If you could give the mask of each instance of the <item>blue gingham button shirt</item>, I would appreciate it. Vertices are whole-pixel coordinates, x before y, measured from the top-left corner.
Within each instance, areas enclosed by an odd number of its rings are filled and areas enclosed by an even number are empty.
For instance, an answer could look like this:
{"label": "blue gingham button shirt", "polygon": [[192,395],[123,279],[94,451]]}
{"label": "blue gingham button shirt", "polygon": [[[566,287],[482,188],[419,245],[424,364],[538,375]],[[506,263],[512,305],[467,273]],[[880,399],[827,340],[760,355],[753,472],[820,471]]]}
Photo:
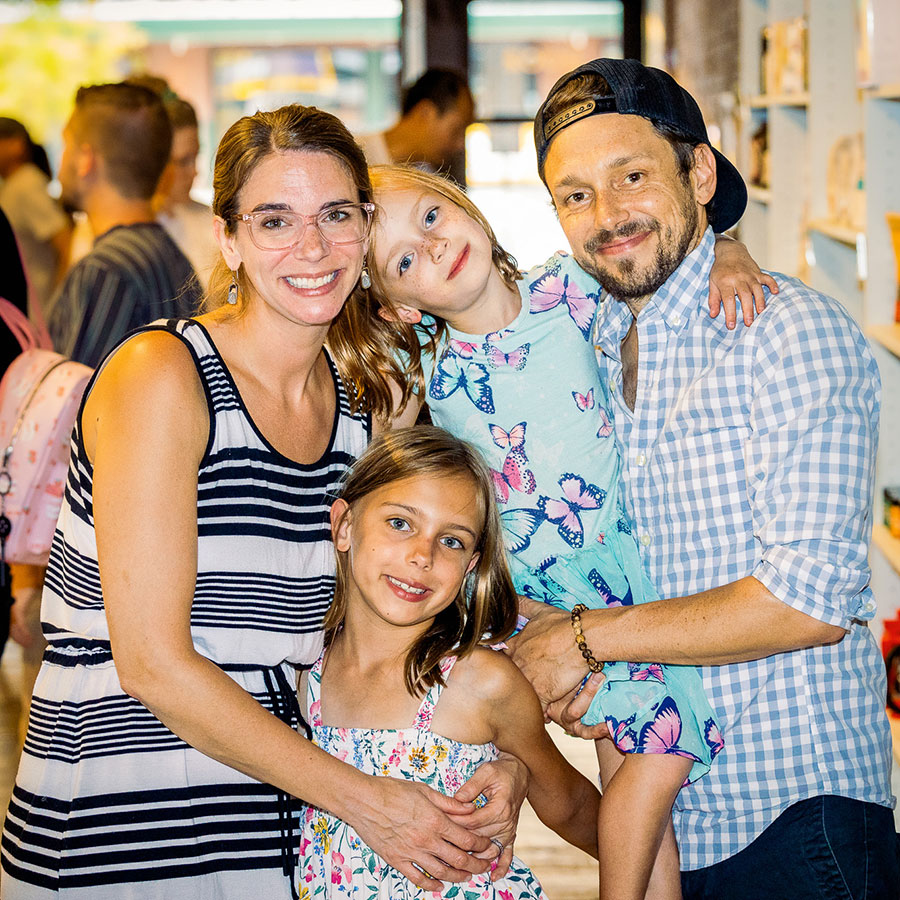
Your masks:
{"label": "blue gingham button shirt", "polygon": [[885,667],[867,623],[874,613],[867,562],[880,389],[877,365],[857,325],[840,305],[794,279],[775,274],[781,289],[752,327],[726,330],[723,317],[710,318],[707,300],[715,237],[710,230],[638,316],[639,369],[634,413],[624,404],[620,345],[633,319],[626,305],[609,299],[598,314],[595,332],[602,374],[609,382],[622,461],[623,496],[646,568],[663,598],[690,595],[752,575],[783,602],[815,618],[848,630],[841,642],[742,663],[701,668],[705,688],[727,742],[708,775],[680,791],[674,814],[683,868],[690,871],[727,859],[749,844],[791,804],[811,796],[833,794],[893,806],[889,782],[891,743],[884,707]]}

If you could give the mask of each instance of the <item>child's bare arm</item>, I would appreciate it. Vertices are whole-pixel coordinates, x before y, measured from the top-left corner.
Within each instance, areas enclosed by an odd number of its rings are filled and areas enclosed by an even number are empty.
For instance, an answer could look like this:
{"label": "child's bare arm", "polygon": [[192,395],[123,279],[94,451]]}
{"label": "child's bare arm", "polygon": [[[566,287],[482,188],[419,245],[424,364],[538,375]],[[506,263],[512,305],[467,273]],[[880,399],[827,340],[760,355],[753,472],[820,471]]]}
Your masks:
{"label": "child's bare arm", "polygon": [[596,787],[566,761],[546,731],[540,703],[529,683],[510,660],[502,654],[496,654],[497,662],[493,683],[492,712],[495,733],[494,742],[497,747],[515,755],[528,767],[530,775],[528,800],[542,822],[566,840],[596,858],[598,854],[597,841],[597,817],[600,795]]}
{"label": "child's bare arm", "polygon": [[761,313],[766,307],[764,286],[774,293],[778,293],[778,287],[774,278],[761,270],[742,243],[724,234],[716,235],[715,260],[710,276],[709,308],[712,317],[716,317],[724,305],[726,326],[729,330],[736,326],[736,295],[740,299],[744,323],[748,326],[754,321],[754,313]]}

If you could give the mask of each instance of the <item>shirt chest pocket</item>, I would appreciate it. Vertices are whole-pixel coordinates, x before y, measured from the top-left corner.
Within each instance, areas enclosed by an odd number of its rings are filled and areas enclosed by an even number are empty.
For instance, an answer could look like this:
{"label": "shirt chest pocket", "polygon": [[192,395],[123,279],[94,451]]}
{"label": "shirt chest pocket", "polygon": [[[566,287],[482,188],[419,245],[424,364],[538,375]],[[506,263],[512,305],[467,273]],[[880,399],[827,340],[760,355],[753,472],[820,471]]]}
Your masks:
{"label": "shirt chest pocket", "polygon": [[723,533],[740,534],[745,532],[749,514],[745,466],[745,449],[750,430],[744,423],[705,428],[698,421],[696,428],[680,427],[676,434],[664,433],[654,450],[650,462],[652,483],[660,487],[672,521],[688,527],[689,534],[682,534],[682,538],[690,543],[696,542],[708,548],[721,540]]}

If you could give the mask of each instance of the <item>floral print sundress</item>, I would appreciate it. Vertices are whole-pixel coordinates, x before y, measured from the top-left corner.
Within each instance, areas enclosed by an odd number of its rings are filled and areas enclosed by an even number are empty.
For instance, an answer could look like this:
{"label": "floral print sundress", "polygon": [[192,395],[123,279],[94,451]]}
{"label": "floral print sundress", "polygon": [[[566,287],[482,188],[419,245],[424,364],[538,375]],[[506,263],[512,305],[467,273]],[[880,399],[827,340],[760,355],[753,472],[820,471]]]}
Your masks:
{"label": "floral print sundress", "polygon": [[[548,900],[535,875],[515,856],[506,878],[491,883],[488,873],[473,876],[467,883],[445,883],[444,891],[430,892],[416,886],[363,843],[352,827],[325,811],[309,805],[302,811],[298,894],[301,900],[345,900],[436,900],[441,897],[462,900]],[[473,745],[450,740],[431,731],[432,717],[443,687],[437,684],[426,693],[412,727],[401,729],[343,728],[323,725],[321,714],[321,677],[323,662],[321,655],[310,672],[307,692],[308,714],[314,744],[369,775],[379,775],[420,782],[446,795],[453,795],[482,763],[496,759],[499,753],[492,743]],[[441,670],[446,682],[457,657],[442,659]]]}

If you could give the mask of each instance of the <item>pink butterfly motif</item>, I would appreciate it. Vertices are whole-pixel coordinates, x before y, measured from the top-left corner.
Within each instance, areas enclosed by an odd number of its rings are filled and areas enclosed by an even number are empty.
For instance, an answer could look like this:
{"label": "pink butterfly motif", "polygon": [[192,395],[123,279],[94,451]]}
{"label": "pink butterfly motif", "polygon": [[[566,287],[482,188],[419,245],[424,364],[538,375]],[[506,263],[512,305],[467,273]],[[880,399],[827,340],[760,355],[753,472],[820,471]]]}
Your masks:
{"label": "pink butterfly motif", "polygon": [[478,346],[476,343],[467,342],[454,339],[450,339],[450,347],[457,355],[465,359],[471,359]]}
{"label": "pink butterfly motif", "polygon": [[490,343],[495,343],[514,333],[514,329],[505,329],[489,333],[485,335],[485,340]]}
{"label": "pink butterfly motif", "polygon": [[634,730],[630,727],[634,721],[634,716],[630,716],[628,719],[620,721],[611,716],[607,716],[606,721],[611,737],[616,745],[621,751],[626,753],[634,751],[637,746],[637,736]]}
{"label": "pink butterfly motif", "polygon": [[511,431],[508,432],[498,425],[490,423],[489,427],[494,444],[502,449],[518,449],[524,446],[526,426],[526,422],[524,421],[514,426]]}
{"label": "pink butterfly motif", "polygon": [[704,730],[705,739],[712,752],[713,757],[719,753],[724,748],[725,742],[723,737],[717,725],[712,718],[706,720]]}
{"label": "pink butterfly motif", "polygon": [[599,509],[606,498],[606,492],[595,485],[586,483],[582,477],[567,472],[558,481],[564,496],[558,500],[543,496],[539,497],[538,506],[547,520],[557,525],[560,536],[572,547],[579,548],[583,545],[583,526],[580,515],[581,511]]}
{"label": "pink butterfly motif", "polygon": [[605,438],[610,436],[613,431],[613,424],[609,417],[605,408],[601,405],[598,407],[601,421],[600,429],[598,429],[597,436],[599,438]]}
{"label": "pink butterfly motif", "polygon": [[502,467],[502,471],[498,472],[491,467],[490,471],[494,486],[497,502],[503,504],[508,502],[510,489],[526,494],[532,493],[537,486],[533,472],[528,467],[528,461],[522,449],[511,449],[507,454]]}
{"label": "pink butterfly motif", "polygon": [[682,721],[675,701],[669,696],[660,704],[653,721],[645,724],[641,730],[639,741],[640,752],[671,754],[694,760],[701,761],[695,755],[679,747],[678,742],[680,738],[682,729]]}
{"label": "pink butterfly motif", "polygon": [[658,663],[645,664],[633,663],[628,663],[629,675],[629,680],[634,681],[639,681],[654,680],[664,684],[665,680],[662,665]]}
{"label": "pink butterfly motif", "polygon": [[571,393],[579,410],[583,412],[594,408],[595,404],[593,387],[591,388],[586,395],[575,391]]}
{"label": "pink butterfly motif", "polygon": [[597,294],[585,295],[574,283],[570,283],[568,274],[561,279],[557,274],[547,272],[530,285],[531,301],[531,313],[541,313],[555,308],[561,303],[565,303],[570,316],[581,332],[585,339],[589,339],[592,324],[597,304]]}
{"label": "pink butterfly motif", "polygon": [[503,352],[499,347],[485,343],[484,348],[488,361],[492,368],[498,369],[502,367],[510,367],[517,371],[522,370],[525,366],[530,348],[530,343],[525,343],[508,354]]}
{"label": "pink butterfly motif", "polygon": [[616,607],[629,606],[633,605],[633,597],[630,585],[628,587],[625,596],[621,598],[613,594],[612,589],[596,568],[592,568],[588,574],[588,578],[597,593],[604,602],[607,607]]}

